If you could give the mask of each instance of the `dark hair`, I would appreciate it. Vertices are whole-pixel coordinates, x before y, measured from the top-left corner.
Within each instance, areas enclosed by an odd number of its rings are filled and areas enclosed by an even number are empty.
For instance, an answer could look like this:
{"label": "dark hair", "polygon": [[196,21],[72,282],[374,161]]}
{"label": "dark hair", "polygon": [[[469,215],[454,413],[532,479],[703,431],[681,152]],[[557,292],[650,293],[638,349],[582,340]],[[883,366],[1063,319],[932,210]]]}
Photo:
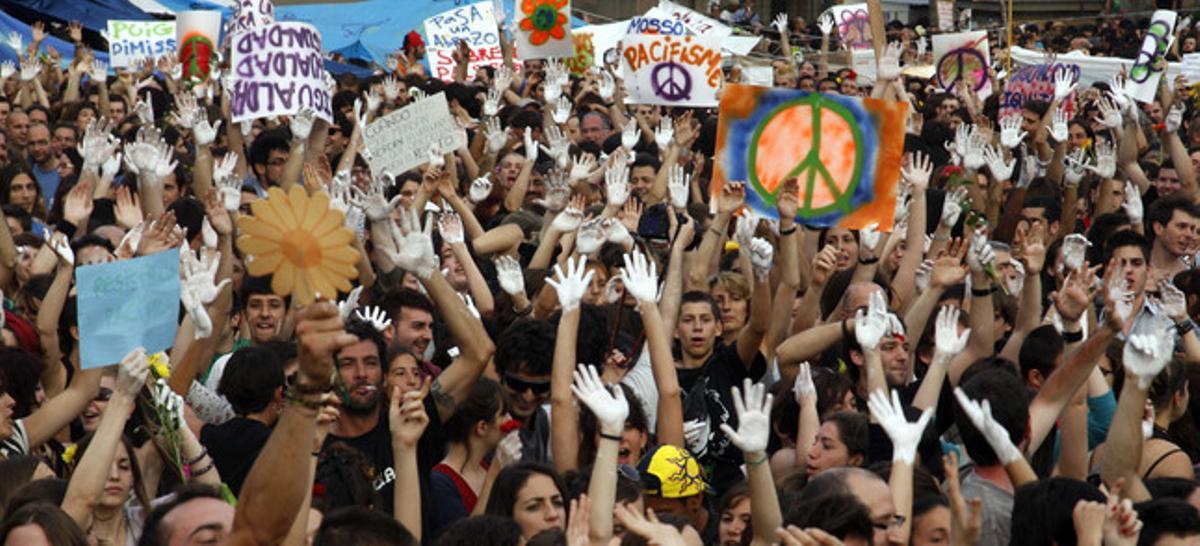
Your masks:
{"label": "dark hair", "polygon": [[394,518],[377,511],[357,506],[350,506],[335,510],[325,515],[313,541],[314,546],[340,546],[344,545],[369,546],[417,546],[419,543],[409,530]]}
{"label": "dark hair", "polygon": [[71,243],[72,251],[77,254],[83,249],[94,246],[103,248],[111,254],[115,252],[115,248],[112,243],[108,238],[92,233],[87,233],[75,239]]}
{"label": "dark hair", "polygon": [[549,528],[541,531],[530,537],[525,546],[567,546],[566,536],[564,531],[560,528]]}
{"label": "dark hair", "polygon": [[1028,110],[1034,113],[1039,117],[1044,117],[1049,108],[1050,104],[1046,101],[1040,100],[1026,100],[1022,106],[1023,109]]}
{"label": "dark hair", "polygon": [[861,454],[865,463],[869,444],[869,419],[865,414],[854,411],[839,411],[826,416],[822,422],[832,422],[837,426],[842,443],[846,445],[848,458]]}
{"label": "dark hair", "polygon": [[266,165],[269,160],[270,152],[276,150],[284,152],[289,152],[290,131],[282,128],[263,130],[253,142],[250,149],[249,158],[251,165]]}
{"label": "dark hair", "polygon": [[1149,206],[1145,216],[1145,233],[1148,240],[1153,242],[1155,238],[1154,225],[1157,224],[1166,227],[1177,210],[1182,212],[1194,218],[1200,218],[1200,212],[1188,197],[1173,195],[1157,199]]}
{"label": "dark hair", "polygon": [[226,398],[237,415],[244,416],[261,411],[274,401],[276,391],[285,384],[284,372],[276,353],[264,347],[251,346],[239,349],[233,353],[229,359],[219,382],[217,392]]}
{"label": "dark hair", "polygon": [[147,515],[138,546],[164,546],[169,543],[171,529],[164,524],[163,520],[174,509],[193,500],[207,498],[223,500],[220,490],[215,486],[193,482],[188,482],[178,487],[167,501],[154,507]]}
{"label": "dark hair", "polygon": [[[201,235],[203,221],[205,217],[205,208],[197,199],[187,196],[180,196],[167,207],[167,211],[174,212],[177,225],[185,230],[186,241],[191,242]],[[177,177],[177,183],[181,189],[184,185],[184,179]]]}
{"label": "dark hair", "polygon": [[914,524],[916,520],[928,512],[936,508],[941,507],[950,508],[949,500],[946,497],[939,494],[923,495],[915,499],[912,508],[912,516]]}
{"label": "dark hair", "polygon": [[521,540],[521,527],[510,517],[505,517],[490,515],[480,515],[459,520],[443,531],[434,542],[435,546],[517,546]]}
{"label": "dark hair", "polygon": [[[1005,428],[1014,444],[1019,444],[1024,435],[1029,416],[1029,393],[1025,386],[1013,373],[992,369],[988,369],[967,379],[962,379],[961,387],[964,393],[973,400],[988,400],[992,414],[1000,425]],[[999,464],[999,459],[987,441],[962,411],[957,411],[955,420],[968,454],[978,466],[990,466]]]}
{"label": "dark hair", "polygon": [[5,387],[3,392],[7,392],[15,402],[12,418],[17,419],[24,418],[31,414],[37,404],[36,399],[36,394],[39,383],[39,379],[43,369],[43,363],[33,355],[23,349],[12,347],[0,347],[0,369],[3,373],[5,378]]}
{"label": "dark hair", "polygon": [[743,499],[751,498],[748,483],[743,479],[727,489],[719,498],[715,507],[714,514],[718,516],[722,513],[738,503]]}
{"label": "dark hair", "polygon": [[502,377],[510,371],[519,371],[532,376],[542,376],[551,374],[556,332],[554,327],[546,321],[526,319],[513,322],[499,337],[494,360],[496,371]]}
{"label": "dark hair", "polygon": [[1029,373],[1036,370],[1041,373],[1043,380],[1049,377],[1055,366],[1055,361],[1063,352],[1065,344],[1062,336],[1053,325],[1044,325],[1036,328],[1029,333],[1020,348],[1018,361],[1020,366],[1022,379],[1028,381]]}
{"label": "dark hair", "polygon": [[[683,305],[694,303],[705,303],[709,305],[716,321],[720,324],[721,318],[720,309],[715,300],[709,292],[694,290],[682,293],[679,310],[682,310]],[[676,325],[668,325],[669,328],[674,328]]]}
{"label": "dark hair", "polygon": [[41,202],[44,197],[40,184],[37,183],[37,179],[29,165],[21,161],[14,161],[0,171],[0,204],[10,204],[10,194],[12,181],[19,175],[27,175],[32,181],[39,200],[35,202],[34,211],[38,210],[37,204]]}
{"label": "dark hair", "polygon": [[[254,295],[275,295],[271,287],[273,278],[271,275],[261,276],[254,276],[246,275],[243,279],[238,295],[239,305],[243,310],[247,309],[250,297]],[[283,298],[285,307],[290,304],[290,295]]]}
{"label": "dark hair", "polygon": [[652,167],[656,172],[661,168],[661,163],[656,155],[654,155],[647,153],[637,153],[631,166],[631,169],[641,167]]}
{"label": "dark hair", "polygon": [[1152,546],[1158,543],[1159,538],[1165,535],[1170,535],[1183,538],[1200,534],[1200,515],[1195,507],[1188,502],[1180,499],[1167,498],[1165,499],[1155,499],[1135,504],[1134,508],[1144,525],[1138,540],[1138,546]]}
{"label": "dark hair", "polygon": [[1027,197],[1022,204],[1022,208],[1041,208],[1045,210],[1044,215],[1048,224],[1058,222],[1061,217],[1061,207],[1058,201],[1047,197],[1036,196],[1034,197]]}
{"label": "dark hair", "polygon": [[[355,316],[345,321],[344,330],[348,333],[355,336],[360,342],[365,341],[369,341],[373,343],[377,350],[377,356],[380,361],[381,368],[385,366],[383,361],[387,353],[387,348],[386,341],[382,334],[376,329],[372,323],[360,319]],[[335,353],[335,360],[338,356],[339,353]]]}
{"label": "dark hair", "polygon": [[1154,379],[1149,389],[1148,398],[1152,403],[1156,410],[1162,410],[1168,405],[1175,394],[1186,391],[1188,384],[1188,367],[1186,363],[1174,357]]}
{"label": "dark hair", "polygon": [[30,524],[34,524],[41,528],[49,543],[58,546],[87,546],[88,542],[82,531],[70,516],[57,506],[42,502],[27,505],[16,511],[4,520],[4,524],[0,529],[0,543],[6,542],[9,535],[15,528]]}
{"label": "dark hair", "polygon": [[[599,429],[599,424],[593,412],[586,406],[581,406],[579,413],[579,428],[581,435],[579,452],[579,466],[589,466],[594,463],[597,446],[596,440]],[[632,428],[650,435],[649,421],[642,400],[629,386],[619,382],[616,386],[623,390],[629,409],[625,424],[626,428]]]}
{"label": "dark hair", "polygon": [[16,220],[25,232],[31,231],[32,227],[32,215],[19,206],[11,204],[4,204],[1,208],[5,216]]}
{"label": "dark hair", "polygon": [[[466,443],[476,425],[481,421],[491,422],[503,408],[503,397],[499,383],[486,378],[480,378],[473,386],[469,396],[455,406],[454,414],[442,424],[447,442]],[[460,473],[465,469],[454,469]]]}
{"label": "dark hair", "polygon": [[484,514],[509,518],[513,517],[519,492],[530,478],[536,475],[542,475],[551,479],[559,493],[563,494],[565,490],[562,480],[552,467],[545,464],[532,462],[524,462],[504,468],[495,479]]}
{"label": "dark hair", "polygon": [[30,482],[40,460],[39,458],[29,455],[16,454],[0,460],[0,522],[4,519],[5,509],[13,496],[23,485]]}
{"label": "dark hair", "polygon": [[1096,487],[1082,481],[1059,477],[1052,477],[1021,486],[1014,492],[1010,545],[1029,545],[1076,544],[1077,538],[1073,518],[1074,507],[1080,501],[1106,502],[1106,497]]}
{"label": "dark hair", "polygon": [[394,320],[399,320],[403,308],[413,308],[421,310],[433,315],[435,314],[435,307],[428,297],[417,291],[406,288],[400,288],[386,293],[380,305],[389,316]]}
{"label": "dark hair", "polygon": [[14,513],[22,507],[31,504],[41,502],[47,502],[56,506],[60,506],[64,498],[69,484],[68,480],[59,478],[49,478],[27,482],[15,490],[12,494],[5,507],[5,514]]}
{"label": "dark hair", "polygon": [[314,486],[312,506],[324,513],[340,507],[351,506],[377,507],[382,506],[382,499],[373,486],[375,468],[362,452],[342,442],[335,442],[325,446],[322,450],[314,477]]}
{"label": "dark hair", "polygon": [[804,498],[789,510],[784,520],[785,525],[794,525],[801,528],[819,528],[841,540],[851,537],[869,541],[873,538],[874,529],[869,510],[858,498],[851,494],[844,492]]}
{"label": "dark hair", "polygon": [[1159,477],[1145,480],[1145,485],[1152,498],[1156,499],[1165,498],[1174,498],[1185,500],[1200,486],[1200,482],[1191,479],[1172,477]]}
{"label": "dark hair", "polygon": [[1126,247],[1135,247],[1141,250],[1144,259],[1148,261],[1151,254],[1150,245],[1146,238],[1132,230],[1122,230],[1113,234],[1106,243],[1105,248],[1105,262],[1110,259],[1117,248]]}
{"label": "dark hair", "polygon": [[[118,448],[123,447],[126,451],[129,461],[133,482],[131,488],[135,498],[144,509],[151,506],[151,498],[145,489],[145,485],[137,455],[135,444],[127,434],[122,434]],[[78,442],[75,458],[76,464],[81,461],[94,438],[94,432],[86,435]],[[114,462],[116,457],[114,452]]]}

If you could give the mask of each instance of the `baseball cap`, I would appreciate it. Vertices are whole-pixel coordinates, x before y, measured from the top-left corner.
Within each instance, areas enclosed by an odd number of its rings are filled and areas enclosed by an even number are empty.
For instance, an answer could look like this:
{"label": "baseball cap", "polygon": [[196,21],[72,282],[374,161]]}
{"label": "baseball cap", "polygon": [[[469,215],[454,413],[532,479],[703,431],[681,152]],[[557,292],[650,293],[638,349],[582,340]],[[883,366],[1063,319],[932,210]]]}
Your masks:
{"label": "baseball cap", "polygon": [[637,468],[639,473],[644,494],[673,499],[690,497],[709,491],[709,485],[705,482],[702,468],[696,459],[684,449],[670,445],[660,445],[642,457]]}

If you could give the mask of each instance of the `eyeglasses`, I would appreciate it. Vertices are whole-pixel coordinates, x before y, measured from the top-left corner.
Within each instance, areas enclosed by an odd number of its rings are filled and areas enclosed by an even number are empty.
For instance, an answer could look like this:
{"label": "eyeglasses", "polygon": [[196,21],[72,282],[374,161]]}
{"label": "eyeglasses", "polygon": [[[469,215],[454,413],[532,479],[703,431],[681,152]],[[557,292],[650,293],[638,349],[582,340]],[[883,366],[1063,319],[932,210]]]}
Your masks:
{"label": "eyeglasses", "polygon": [[102,401],[106,402],[109,401],[113,394],[113,390],[107,387],[100,387],[95,397],[94,396],[94,401]]}
{"label": "eyeglasses", "polygon": [[535,396],[547,393],[550,389],[550,381],[533,382],[522,380],[506,374],[503,378],[503,384],[517,393],[523,393],[530,390]]}
{"label": "eyeglasses", "polygon": [[873,522],[872,525],[874,529],[881,531],[886,531],[891,528],[895,527],[896,528],[902,527],[906,520],[906,516],[897,515],[889,517],[888,521],[882,522]]}

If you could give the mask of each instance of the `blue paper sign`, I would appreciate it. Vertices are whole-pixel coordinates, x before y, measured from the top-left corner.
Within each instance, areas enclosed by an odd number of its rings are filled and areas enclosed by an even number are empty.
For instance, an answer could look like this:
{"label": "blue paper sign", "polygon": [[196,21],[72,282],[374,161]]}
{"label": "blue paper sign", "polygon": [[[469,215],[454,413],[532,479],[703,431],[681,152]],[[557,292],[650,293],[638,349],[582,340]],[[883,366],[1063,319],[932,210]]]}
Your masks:
{"label": "blue paper sign", "polygon": [[172,346],[176,333],[180,290],[179,267],[179,248],[147,256],[105,264],[80,267],[76,271],[77,303],[81,362],[84,369],[118,364],[126,354],[137,347],[144,347],[150,354]]}

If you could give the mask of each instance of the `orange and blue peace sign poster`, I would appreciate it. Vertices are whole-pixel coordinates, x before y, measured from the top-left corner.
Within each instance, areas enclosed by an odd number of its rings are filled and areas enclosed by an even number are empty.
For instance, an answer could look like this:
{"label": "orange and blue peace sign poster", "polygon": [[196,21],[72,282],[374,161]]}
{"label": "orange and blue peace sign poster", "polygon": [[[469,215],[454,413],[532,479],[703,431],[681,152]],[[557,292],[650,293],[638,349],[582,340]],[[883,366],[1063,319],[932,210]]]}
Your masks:
{"label": "orange and blue peace sign poster", "polygon": [[747,206],[763,217],[777,218],[776,199],[785,179],[797,177],[800,189],[797,222],[814,227],[840,226],[855,229],[876,223],[881,231],[890,231],[893,222],[904,140],[907,103],[730,84],[722,92],[712,190],[716,196],[726,180],[747,182]]}

